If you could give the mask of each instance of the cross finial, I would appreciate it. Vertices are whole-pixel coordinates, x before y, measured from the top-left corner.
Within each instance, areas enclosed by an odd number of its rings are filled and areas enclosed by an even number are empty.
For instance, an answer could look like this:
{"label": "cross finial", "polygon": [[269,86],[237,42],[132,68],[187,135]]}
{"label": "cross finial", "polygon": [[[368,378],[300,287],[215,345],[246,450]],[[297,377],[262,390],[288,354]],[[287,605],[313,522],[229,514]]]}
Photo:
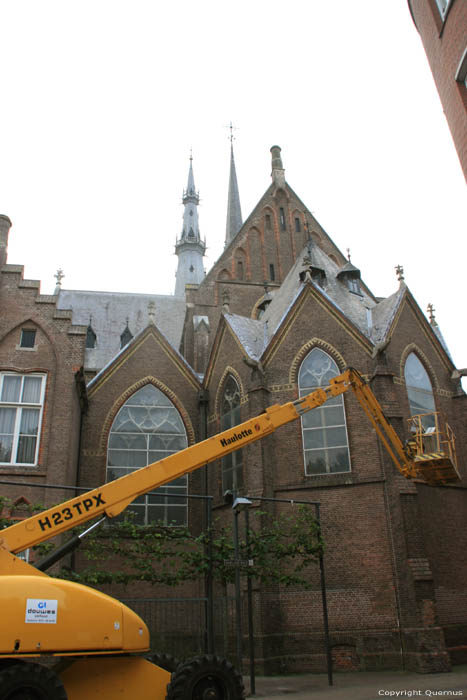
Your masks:
{"label": "cross finial", "polygon": [[346,249],[347,253],[347,257],[350,264],[351,261],[350,248],[348,248]]}
{"label": "cross finial", "polygon": [[190,157],[189,159],[191,163],[193,159],[192,153],[192,149],[190,146]]}
{"label": "cross finial", "polygon": [[54,276],[56,280],[56,285],[54,291],[54,295],[58,295],[60,293],[61,289],[61,282],[65,275],[64,275],[63,271],[60,267]]}
{"label": "cross finial", "polygon": [[435,311],[434,307],[432,303],[428,303],[427,311],[429,315],[429,320],[431,325],[437,325],[435,317]]}
{"label": "cross finial", "polygon": [[398,279],[400,282],[404,281],[404,270],[403,266],[399,265],[395,267],[395,268]]}
{"label": "cross finial", "polygon": [[227,127],[230,131],[229,139],[231,143],[231,145],[233,145],[233,141],[235,138],[233,134],[233,129],[237,130],[238,128],[233,126],[232,122],[229,123],[231,124]]}
{"label": "cross finial", "polygon": [[59,268],[54,276],[57,281],[57,286],[61,287],[61,282],[65,275],[64,274],[63,270],[60,268]]}

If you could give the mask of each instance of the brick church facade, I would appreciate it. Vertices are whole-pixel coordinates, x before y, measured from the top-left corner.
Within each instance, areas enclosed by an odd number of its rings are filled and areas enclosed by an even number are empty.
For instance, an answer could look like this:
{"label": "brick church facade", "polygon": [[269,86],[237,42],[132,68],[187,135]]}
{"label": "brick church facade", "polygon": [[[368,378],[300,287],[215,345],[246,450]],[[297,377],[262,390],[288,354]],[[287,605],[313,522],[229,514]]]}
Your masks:
{"label": "brick church facade", "polygon": [[[50,490],[47,485],[94,487],[256,415],[272,404],[292,401],[352,365],[368,379],[390,422],[403,438],[410,415],[438,411],[445,416],[457,437],[459,483],[439,487],[404,479],[395,468],[355,398],[348,394],[209,468],[203,478],[198,472],[167,486],[173,496],[201,492],[207,487],[217,514],[229,514],[222,495],[229,489],[251,497],[320,501],[326,551],[326,573],[331,643],[336,660],[347,658],[354,669],[409,668],[421,671],[442,671],[467,658],[467,485],[466,396],[432,311],[426,319],[400,273],[393,295],[379,299],[365,286],[359,269],[346,258],[286,181],[280,148],[272,147],[272,183],[243,223],[232,152],[225,250],[206,275],[202,267],[205,243],[200,236],[192,162],[184,198],[183,228],[175,249],[179,259],[174,296],[63,290],[59,274],[54,295],[41,295],[38,282],[24,279],[22,266],[7,264],[6,252],[11,221],[0,216],[0,373],[0,480],[24,483],[1,489],[10,499],[51,504],[70,496],[68,491]],[[265,670],[323,670],[325,666],[319,573],[315,571],[310,590],[255,590],[256,653]],[[142,497],[132,507],[138,523],[195,524],[198,511],[188,501]]]}

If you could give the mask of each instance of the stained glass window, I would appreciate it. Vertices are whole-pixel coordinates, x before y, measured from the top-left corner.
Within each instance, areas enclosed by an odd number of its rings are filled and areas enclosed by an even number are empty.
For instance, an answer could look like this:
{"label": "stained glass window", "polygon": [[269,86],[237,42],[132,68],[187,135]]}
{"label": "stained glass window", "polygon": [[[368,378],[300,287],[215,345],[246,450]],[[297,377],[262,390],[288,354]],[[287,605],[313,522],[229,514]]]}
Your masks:
{"label": "stained glass window", "polygon": [[[226,380],[224,387],[223,393],[221,413],[221,429],[222,431],[235,426],[241,422],[240,405],[240,390],[237,382],[233,376],[229,375]],[[243,482],[243,467],[242,450],[240,449],[229,454],[222,458],[222,478],[223,492],[230,490],[238,491],[242,488]]]}
{"label": "stained glass window", "polygon": [[[109,436],[107,466],[107,481],[113,480],[177,452],[187,446],[186,431],[180,413],[168,397],[152,384],[147,384],[132,395],[119,411],[114,420]],[[154,493],[140,496],[129,507],[137,524],[147,524],[161,522],[167,525],[182,525],[187,523],[187,494],[188,478],[186,475],[165,485]]]}
{"label": "stained glass window", "polygon": [[[329,400],[322,406],[308,412],[301,417],[305,468],[305,474],[309,476],[317,474],[345,472],[350,471],[350,461],[343,396],[337,396]],[[299,374],[299,390],[301,397],[322,386],[326,386],[331,378],[339,374],[339,370],[335,362],[329,355],[319,348],[314,348],[306,357],[301,366]]]}
{"label": "stained glass window", "polygon": [[[436,410],[434,397],[431,382],[427,372],[415,352],[408,355],[405,365],[405,379],[411,415],[432,414]],[[432,427],[435,425],[435,420],[433,415],[425,415],[422,421],[425,428]]]}

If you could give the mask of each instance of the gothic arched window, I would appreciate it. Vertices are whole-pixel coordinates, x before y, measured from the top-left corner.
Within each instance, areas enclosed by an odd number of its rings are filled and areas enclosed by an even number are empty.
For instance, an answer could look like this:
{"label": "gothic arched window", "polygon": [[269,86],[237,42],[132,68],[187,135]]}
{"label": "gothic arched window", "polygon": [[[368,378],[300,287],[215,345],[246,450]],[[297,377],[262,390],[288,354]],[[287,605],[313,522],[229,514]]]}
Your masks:
{"label": "gothic arched window", "polygon": [[[107,480],[111,481],[179,451],[187,446],[186,431],[180,413],[168,397],[152,384],[147,384],[132,395],[119,411],[114,420],[110,431],[107,458]],[[186,475],[161,487],[160,491],[171,495],[147,494],[139,497],[128,507],[134,514],[135,523],[148,524],[160,521],[167,525],[182,525],[187,523],[187,501],[186,497],[188,480]]]}
{"label": "gothic arched window", "polygon": [[96,347],[97,339],[96,333],[94,331],[91,325],[89,324],[87,328],[86,337],[86,341],[85,345],[86,349],[92,349]]}
{"label": "gothic arched window", "polygon": [[[430,379],[426,370],[418,357],[415,353],[410,353],[407,358],[405,365],[404,372],[411,416],[423,414],[433,414],[436,409],[432,386]],[[428,415],[421,419],[425,428],[431,427],[435,424],[433,415]]]}
{"label": "gothic arched window", "polygon": [[[240,407],[240,390],[237,382],[233,376],[229,375],[225,382],[222,395],[221,416],[221,430],[223,431],[235,426],[241,422]],[[227,490],[233,490],[237,491],[243,486],[243,469],[242,450],[240,449],[227,455],[222,458],[222,481],[223,493]]]}
{"label": "gothic arched window", "polygon": [[127,323],[127,325],[120,337],[121,344],[121,348],[125,347],[133,338],[133,335],[130,330]]}
{"label": "gothic arched window", "polygon": [[[317,474],[344,472],[350,471],[350,464],[344,403],[342,396],[336,396],[326,402],[323,406],[313,409],[301,417],[305,467],[305,474],[309,476]],[[331,378],[339,374],[339,370],[335,362],[329,355],[319,348],[314,348],[305,358],[301,365],[298,379],[300,396],[304,396],[322,386],[326,386]]]}

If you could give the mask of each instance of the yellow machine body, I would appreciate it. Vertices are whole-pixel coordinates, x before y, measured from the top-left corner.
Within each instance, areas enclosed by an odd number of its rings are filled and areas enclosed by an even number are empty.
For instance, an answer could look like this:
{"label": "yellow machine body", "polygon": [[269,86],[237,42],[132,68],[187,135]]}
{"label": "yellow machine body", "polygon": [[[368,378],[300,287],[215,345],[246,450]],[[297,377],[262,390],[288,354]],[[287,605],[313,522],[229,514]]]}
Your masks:
{"label": "yellow machine body", "polygon": [[170,673],[141,657],[93,657],[77,660],[62,672],[58,674],[64,685],[69,700],[163,700],[166,696],[166,689],[171,677]]}
{"label": "yellow machine body", "polygon": [[23,654],[32,655],[46,653],[57,653],[127,652],[141,652],[149,649],[149,634],[145,623],[131,610],[115,599],[91,588],[75,583],[46,576],[0,576],[0,607],[6,613],[0,629],[0,654],[16,656]]}

